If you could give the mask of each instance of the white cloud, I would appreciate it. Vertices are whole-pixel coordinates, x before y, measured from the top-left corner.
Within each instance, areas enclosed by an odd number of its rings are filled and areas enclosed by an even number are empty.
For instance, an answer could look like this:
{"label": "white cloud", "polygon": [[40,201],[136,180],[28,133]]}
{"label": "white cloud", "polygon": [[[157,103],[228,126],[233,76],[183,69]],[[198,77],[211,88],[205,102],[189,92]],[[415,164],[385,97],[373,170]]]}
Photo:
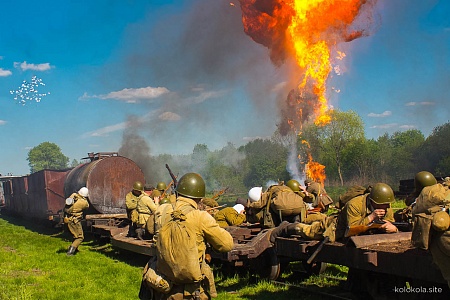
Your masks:
{"label": "white cloud", "polygon": [[14,67],[22,69],[23,71],[28,70],[40,71],[44,71],[48,70],[52,68],[49,63],[35,64],[29,64],[25,61],[21,63],[17,62],[14,62]]}
{"label": "white cloud", "polygon": [[[128,103],[136,103],[140,100],[148,100],[156,98],[164,94],[169,93],[168,89],[164,87],[146,87],[144,88],[140,88],[134,89],[130,88],[126,88],[120,91],[111,92],[107,94],[96,96],[90,96],[93,97],[98,98],[106,100],[107,99],[113,99],[127,102]],[[90,97],[85,94],[83,97]]]}
{"label": "white cloud", "polygon": [[374,113],[370,113],[369,112],[368,117],[386,117],[392,115],[392,112],[390,111],[384,111],[383,113],[379,114]]}
{"label": "white cloud", "polygon": [[385,129],[397,127],[399,125],[396,123],[392,123],[390,124],[375,125],[370,127],[370,128],[379,129]]}
{"label": "white cloud", "polygon": [[270,139],[270,136],[264,136],[266,137],[258,136],[251,137],[246,136],[242,138],[244,141],[248,141],[249,142],[257,139],[261,139],[265,140],[266,139]]}
{"label": "white cloud", "polygon": [[207,91],[201,92],[198,96],[194,96],[186,98],[184,101],[191,103],[198,104],[203,102],[211,98],[217,98],[222,96],[226,94],[226,91],[224,90],[220,91]]}
{"label": "white cloud", "polygon": [[0,68],[0,77],[4,77],[12,75],[12,72],[8,70],[4,70],[3,68]]}
{"label": "white cloud", "polygon": [[181,118],[181,116],[175,113],[171,112],[165,112],[160,115],[157,117],[161,120],[168,121],[179,121]]}
{"label": "white cloud", "polygon": [[435,102],[427,101],[423,101],[425,102],[409,102],[404,105],[407,106],[417,106],[421,105],[424,106],[428,106],[435,105]]}
{"label": "white cloud", "polygon": [[414,125],[408,125],[404,124],[406,125],[400,125],[399,128],[408,130],[418,128]]}
{"label": "white cloud", "polygon": [[0,125],[4,125],[8,122],[7,121],[3,120],[0,120]]}
{"label": "white cloud", "polygon": [[98,129],[97,130],[85,133],[81,136],[84,138],[89,137],[91,137],[108,136],[110,132],[111,133],[120,130],[122,130],[126,128],[128,124],[128,122],[122,122],[120,123],[108,126]]}

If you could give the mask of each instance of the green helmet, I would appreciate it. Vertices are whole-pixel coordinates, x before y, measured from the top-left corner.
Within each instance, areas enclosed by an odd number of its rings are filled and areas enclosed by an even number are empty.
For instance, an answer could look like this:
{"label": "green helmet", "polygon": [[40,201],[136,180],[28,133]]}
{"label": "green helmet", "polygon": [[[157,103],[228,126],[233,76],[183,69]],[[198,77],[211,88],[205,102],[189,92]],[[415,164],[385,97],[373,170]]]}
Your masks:
{"label": "green helmet", "polygon": [[171,203],[169,199],[167,198],[163,198],[165,199],[161,199],[159,203],[160,205],[165,204],[170,204]]}
{"label": "green helmet", "polygon": [[377,204],[383,204],[392,203],[394,200],[394,193],[391,187],[388,185],[384,183],[378,183],[373,186],[368,198]]}
{"label": "green helmet", "polygon": [[436,177],[435,179],[434,175],[429,172],[425,171],[420,171],[422,172],[418,172],[415,176],[414,182],[415,188],[415,192],[420,193],[424,187],[435,185],[437,182]]}
{"label": "green helmet", "polygon": [[187,173],[181,177],[178,183],[176,188],[176,192],[181,195],[192,198],[203,198],[205,195],[205,183],[203,179],[200,174],[194,173]]}
{"label": "green helmet", "polygon": [[293,179],[289,180],[286,184],[292,191],[296,192],[300,191],[300,183],[296,180]]}
{"label": "green helmet", "polygon": [[307,185],[313,182],[313,180],[309,178],[307,178],[306,180],[305,178],[304,184]]}
{"label": "green helmet", "polygon": [[134,182],[133,186],[133,190],[144,191],[144,185],[139,181],[135,181],[137,182]]}
{"label": "green helmet", "polygon": [[157,185],[157,190],[164,191],[167,187],[165,183],[163,182],[159,182]]}

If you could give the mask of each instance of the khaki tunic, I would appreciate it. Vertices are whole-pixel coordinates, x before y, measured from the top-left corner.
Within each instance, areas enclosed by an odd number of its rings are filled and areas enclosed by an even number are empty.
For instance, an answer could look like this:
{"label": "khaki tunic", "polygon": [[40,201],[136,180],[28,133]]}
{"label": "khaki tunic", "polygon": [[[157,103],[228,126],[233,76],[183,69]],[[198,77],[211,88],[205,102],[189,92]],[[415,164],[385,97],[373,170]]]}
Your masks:
{"label": "khaki tunic", "polygon": [[136,222],[138,226],[142,226],[146,224],[146,223],[152,213],[153,215],[157,208],[157,206],[154,202],[150,197],[146,195],[142,195],[138,200],[136,209],[138,213],[138,221]]}
{"label": "khaki tunic", "polygon": [[127,216],[131,221],[132,223],[136,223],[138,220],[137,204],[140,197],[141,197],[145,194],[144,193],[140,194],[141,195],[136,196],[131,192],[129,192],[126,196],[125,204],[126,206]]}
{"label": "khaki tunic", "polygon": [[240,214],[232,207],[228,207],[219,211],[214,215],[214,219],[216,220],[220,227],[236,226],[241,224],[245,222],[246,218],[245,214]]}
{"label": "khaki tunic", "polygon": [[[358,196],[348,201],[340,213],[338,217],[336,232],[336,239],[340,239],[344,237],[347,226],[362,225],[366,225],[370,224],[368,216],[372,213],[373,210],[367,198],[369,194]],[[394,222],[394,216],[392,208],[388,207],[384,220],[391,222]]]}
{"label": "khaki tunic", "polygon": [[84,235],[81,223],[84,211],[89,208],[89,204],[86,198],[82,196],[77,193],[74,193],[69,197],[74,199],[73,205],[66,206],[64,210],[67,216],[69,221],[67,225],[69,230],[73,236],[73,240],[72,247],[77,248],[84,239]]}

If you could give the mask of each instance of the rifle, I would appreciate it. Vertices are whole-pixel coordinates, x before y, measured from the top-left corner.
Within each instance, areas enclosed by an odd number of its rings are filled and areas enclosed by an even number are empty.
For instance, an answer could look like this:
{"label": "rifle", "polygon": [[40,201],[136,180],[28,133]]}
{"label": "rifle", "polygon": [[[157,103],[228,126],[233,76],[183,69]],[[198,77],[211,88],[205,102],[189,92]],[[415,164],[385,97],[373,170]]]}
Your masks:
{"label": "rifle", "polygon": [[[380,221],[374,221],[370,223],[367,225],[361,225],[347,226],[346,232],[345,233],[345,237],[349,237],[353,236],[358,235],[372,229],[377,229],[381,227],[381,226],[387,222],[383,221],[378,220]],[[392,222],[392,224],[398,228],[404,229],[401,231],[406,231],[410,229],[410,224],[407,222]]]}
{"label": "rifle", "polygon": [[172,180],[167,187],[163,192],[160,197],[160,199],[164,199],[165,196],[167,192],[172,185],[173,184],[173,180]]}
{"label": "rifle", "polygon": [[229,187],[227,187],[219,191],[211,197],[213,198],[211,199],[216,199],[220,196],[226,192],[226,189],[227,191]]}
{"label": "rifle", "polygon": [[205,211],[209,211],[215,209],[221,208],[227,206],[227,204],[224,204],[219,206],[208,208],[209,209],[205,209]]}
{"label": "rifle", "polygon": [[168,164],[165,164],[166,169],[167,168],[172,179],[174,188],[178,187],[177,186],[177,178],[173,173]]}

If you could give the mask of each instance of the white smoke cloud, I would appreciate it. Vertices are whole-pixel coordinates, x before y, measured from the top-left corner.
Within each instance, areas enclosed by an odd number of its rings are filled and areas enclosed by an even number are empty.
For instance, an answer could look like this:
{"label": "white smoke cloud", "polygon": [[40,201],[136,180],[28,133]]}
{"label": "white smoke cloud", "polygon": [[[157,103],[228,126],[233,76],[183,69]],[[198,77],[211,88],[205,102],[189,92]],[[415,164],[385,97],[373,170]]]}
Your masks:
{"label": "white smoke cloud", "polygon": [[368,117],[386,117],[392,115],[392,112],[390,111],[384,111],[383,113],[379,114],[374,113],[370,113],[369,112]]}
{"label": "white smoke cloud", "polygon": [[19,62],[14,62],[14,66],[15,68],[19,68],[24,71],[27,70],[41,71],[45,71],[50,69],[53,67],[49,64],[51,63],[33,64],[29,64],[25,61],[21,63]]}
{"label": "white smoke cloud", "polygon": [[4,77],[12,75],[12,72],[8,70],[4,70],[3,68],[0,68],[0,77]]}

